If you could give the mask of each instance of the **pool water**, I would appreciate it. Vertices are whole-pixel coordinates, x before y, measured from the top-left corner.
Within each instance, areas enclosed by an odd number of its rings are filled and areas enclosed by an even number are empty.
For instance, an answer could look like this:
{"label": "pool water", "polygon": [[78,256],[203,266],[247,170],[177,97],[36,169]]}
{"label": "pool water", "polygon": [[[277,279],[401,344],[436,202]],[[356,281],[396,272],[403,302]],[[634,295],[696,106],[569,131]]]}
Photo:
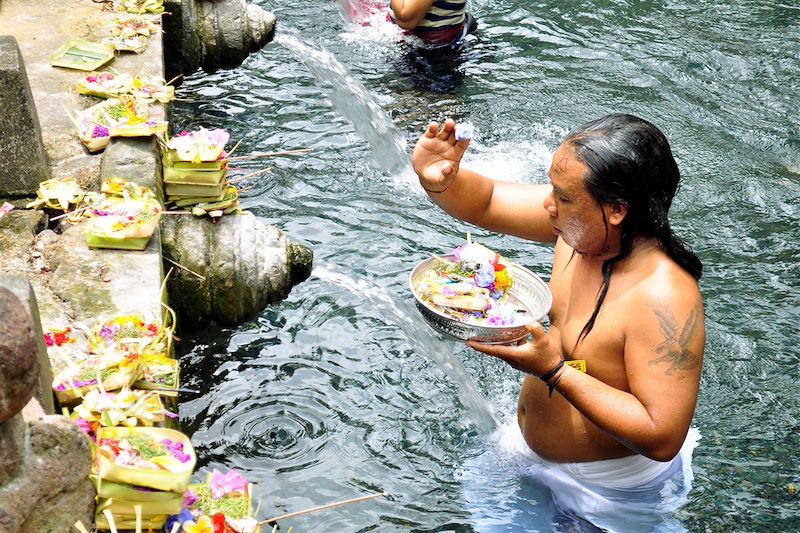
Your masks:
{"label": "pool water", "polygon": [[183,384],[201,393],[183,398],[180,421],[196,446],[200,469],[236,468],[257,485],[260,519],[385,490],[388,496],[288,519],[281,526],[296,531],[476,531],[475,501],[490,511],[497,531],[547,531],[548,494],[522,476],[521,454],[513,433],[520,373],[431,332],[415,308],[407,285],[410,269],[421,260],[462,243],[467,231],[482,243],[547,279],[552,248],[480,230],[449,218],[424,195],[408,169],[407,154],[428,121],[450,117],[476,125],[464,165],[491,176],[517,182],[545,182],[550,153],[572,127],[611,112],[629,112],[652,121],[666,133],[682,172],[682,185],[670,213],[674,228],[705,262],[701,288],[705,302],[707,342],[700,396],[694,422],[703,437],[694,455],[694,489],[676,518],[690,531],[800,531],[800,474],[797,330],[800,323],[800,99],[800,6],[792,2],[559,1],[472,0],[470,7],[481,25],[463,48],[447,54],[421,54],[400,43],[379,17],[366,25],[347,23],[337,2],[286,1],[257,3],[278,15],[278,38],[235,70],[186,76],[171,118],[178,128],[223,127],[239,141],[238,155],[309,148],[311,152],[243,161],[233,173],[243,174],[271,166],[271,172],[241,183],[241,205],[315,251],[314,272],[283,301],[268,306],[257,318],[235,329],[214,328],[183,340]]}

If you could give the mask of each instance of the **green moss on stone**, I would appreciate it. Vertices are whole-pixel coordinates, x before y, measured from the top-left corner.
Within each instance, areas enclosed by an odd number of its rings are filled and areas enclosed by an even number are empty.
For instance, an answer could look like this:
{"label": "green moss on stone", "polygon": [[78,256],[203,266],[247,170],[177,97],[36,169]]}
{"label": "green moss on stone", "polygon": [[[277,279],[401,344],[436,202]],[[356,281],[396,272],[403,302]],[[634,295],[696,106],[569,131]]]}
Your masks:
{"label": "green moss on stone", "polygon": [[78,317],[98,317],[117,314],[118,310],[113,305],[111,291],[101,286],[93,284],[74,283],[58,291],[58,296],[63,300],[68,303]]}

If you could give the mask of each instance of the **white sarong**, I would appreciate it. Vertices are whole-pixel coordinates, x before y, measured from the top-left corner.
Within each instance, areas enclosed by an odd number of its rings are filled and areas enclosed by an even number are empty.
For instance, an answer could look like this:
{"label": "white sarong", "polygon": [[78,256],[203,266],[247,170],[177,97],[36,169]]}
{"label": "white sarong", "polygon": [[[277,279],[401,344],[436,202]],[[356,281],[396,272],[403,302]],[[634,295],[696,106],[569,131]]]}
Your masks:
{"label": "white sarong", "polygon": [[577,463],[555,463],[541,459],[527,447],[518,428],[505,427],[498,431],[497,448],[491,448],[468,460],[457,473],[462,483],[462,490],[474,529],[483,533],[496,532],[607,531],[613,533],[686,532],[673,514],[687,502],[693,479],[691,464],[692,453],[700,437],[698,430],[691,428],[678,455],[670,462],[654,461],[640,455],[608,460]]}

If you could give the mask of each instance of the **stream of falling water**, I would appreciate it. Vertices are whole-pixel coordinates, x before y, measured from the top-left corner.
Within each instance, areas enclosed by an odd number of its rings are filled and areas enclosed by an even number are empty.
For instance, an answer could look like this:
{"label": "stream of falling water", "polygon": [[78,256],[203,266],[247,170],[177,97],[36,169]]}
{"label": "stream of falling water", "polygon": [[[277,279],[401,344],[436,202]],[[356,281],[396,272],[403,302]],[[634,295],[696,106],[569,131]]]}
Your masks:
{"label": "stream of falling water", "polygon": [[395,299],[387,291],[361,280],[353,279],[330,264],[314,267],[313,275],[321,279],[334,284],[357,295],[372,306],[382,318],[389,319],[403,331],[414,350],[438,365],[458,386],[459,399],[466,408],[471,419],[482,431],[488,433],[496,429],[500,425],[492,407],[477,389],[473,379],[453,352],[451,344],[439,337],[419,319],[414,319],[418,314],[409,300]]}

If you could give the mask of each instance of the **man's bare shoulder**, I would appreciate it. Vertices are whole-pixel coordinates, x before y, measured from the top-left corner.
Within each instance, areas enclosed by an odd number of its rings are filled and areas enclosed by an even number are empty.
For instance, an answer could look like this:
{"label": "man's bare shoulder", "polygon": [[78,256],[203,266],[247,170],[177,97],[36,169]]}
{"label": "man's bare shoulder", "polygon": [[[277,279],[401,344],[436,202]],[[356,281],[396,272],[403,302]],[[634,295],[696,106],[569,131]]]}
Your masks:
{"label": "man's bare shoulder", "polygon": [[628,303],[637,309],[626,323],[626,338],[649,360],[649,364],[660,366],[667,375],[677,371],[693,371],[699,369],[702,358],[705,333],[703,305],[698,283],[691,275],[671,260],[658,262],[649,274],[637,286]]}
{"label": "man's bare shoulder", "polygon": [[637,295],[646,303],[681,307],[685,306],[692,307],[702,303],[698,282],[694,277],[668,257],[656,262],[647,276],[642,279],[637,289]]}

